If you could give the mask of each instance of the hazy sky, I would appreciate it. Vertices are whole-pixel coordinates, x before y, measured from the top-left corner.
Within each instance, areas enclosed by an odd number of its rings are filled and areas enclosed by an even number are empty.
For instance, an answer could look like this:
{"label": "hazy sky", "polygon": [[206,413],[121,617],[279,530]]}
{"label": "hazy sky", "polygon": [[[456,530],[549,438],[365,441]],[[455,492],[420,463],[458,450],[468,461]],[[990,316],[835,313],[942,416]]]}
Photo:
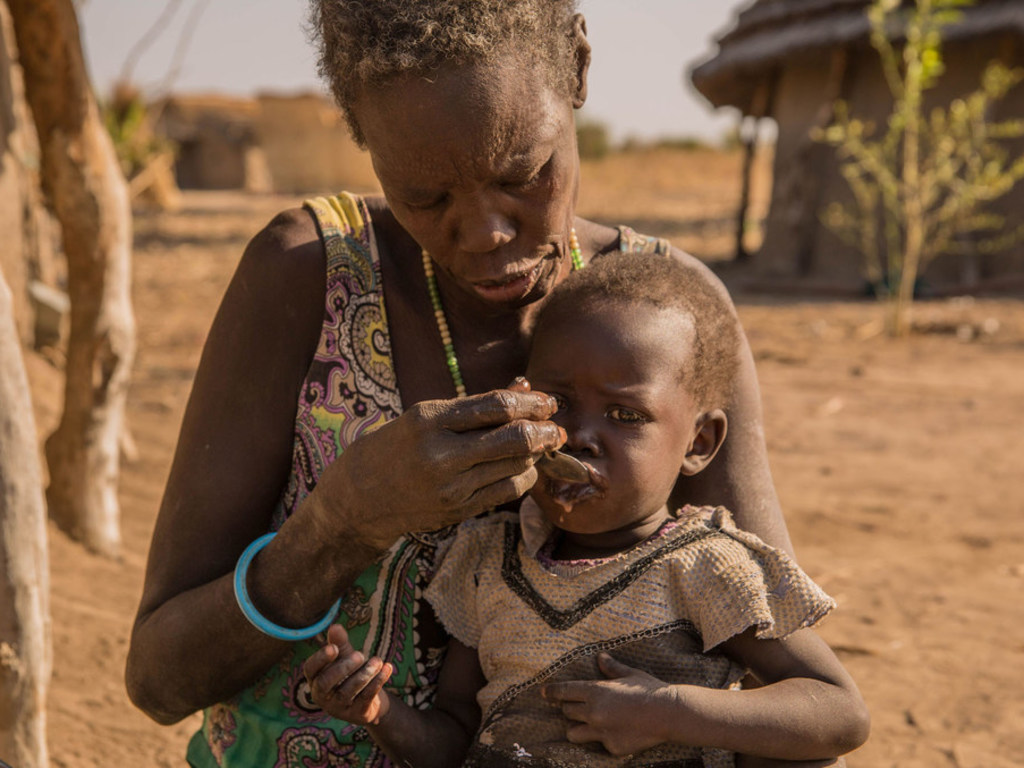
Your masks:
{"label": "hazy sky", "polygon": [[[732,25],[736,12],[751,0],[579,0],[586,17],[594,53],[586,115],[607,122],[616,138],[694,135],[717,139],[735,121],[733,114],[714,114],[684,76],[689,65],[714,51],[713,38]],[[304,34],[306,0],[179,0],[180,6],[172,24],[138,62],[133,78],[150,92],[158,90],[174,60],[174,50],[194,8],[203,11],[173,87],[177,90],[251,94],[260,90],[289,91],[321,88],[315,72],[314,53]],[[122,69],[128,52],[160,14],[168,0],[87,0],[80,11],[86,50],[93,79],[103,93]]]}

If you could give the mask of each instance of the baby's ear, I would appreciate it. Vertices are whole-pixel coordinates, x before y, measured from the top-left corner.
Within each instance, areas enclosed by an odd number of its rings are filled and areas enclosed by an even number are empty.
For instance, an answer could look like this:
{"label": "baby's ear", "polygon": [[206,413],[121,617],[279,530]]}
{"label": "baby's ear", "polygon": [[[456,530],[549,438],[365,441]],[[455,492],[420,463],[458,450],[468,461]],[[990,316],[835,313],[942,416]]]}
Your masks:
{"label": "baby's ear", "polygon": [[724,441],[727,430],[727,416],[720,408],[700,414],[696,420],[694,437],[680,468],[680,474],[688,476],[695,475],[704,469],[711,461],[717,453]]}

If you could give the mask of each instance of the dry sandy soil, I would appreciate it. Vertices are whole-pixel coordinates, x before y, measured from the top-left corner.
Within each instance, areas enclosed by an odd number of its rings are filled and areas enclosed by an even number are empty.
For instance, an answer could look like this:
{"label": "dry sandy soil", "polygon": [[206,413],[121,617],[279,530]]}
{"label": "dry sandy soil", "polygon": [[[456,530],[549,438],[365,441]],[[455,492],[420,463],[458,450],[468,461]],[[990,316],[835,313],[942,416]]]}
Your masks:
{"label": "dry sandy soil", "polygon": [[[776,480],[801,563],[841,604],[821,629],[858,681],[874,714],[873,736],[848,762],[854,768],[1008,768],[1024,761],[1024,481],[1020,419],[1024,411],[1024,303],[1013,300],[948,301],[920,305],[918,316],[931,330],[897,342],[877,334],[878,307],[870,303],[830,303],[739,294],[735,295],[760,369],[769,448]],[[48,717],[55,766],[183,765],[184,747],[198,716],[168,729],[154,724],[130,706],[121,681],[128,634],[140,590],[150,534],[189,388],[209,321],[247,238],[278,209],[295,203],[295,199],[190,192],[180,213],[140,214],[136,222],[135,288],[140,347],[129,404],[130,422],[140,456],[122,469],[124,559],[114,563],[87,553],[50,526],[55,662]],[[610,159],[584,167],[582,212],[606,221],[634,223],[640,229],[668,235],[697,254],[715,260],[728,252],[739,159],[703,152]],[[61,375],[43,356],[28,358],[42,435],[53,429],[58,415]],[[761,178],[755,208],[763,210],[766,181]],[[656,168],[641,181],[637,168]]]}

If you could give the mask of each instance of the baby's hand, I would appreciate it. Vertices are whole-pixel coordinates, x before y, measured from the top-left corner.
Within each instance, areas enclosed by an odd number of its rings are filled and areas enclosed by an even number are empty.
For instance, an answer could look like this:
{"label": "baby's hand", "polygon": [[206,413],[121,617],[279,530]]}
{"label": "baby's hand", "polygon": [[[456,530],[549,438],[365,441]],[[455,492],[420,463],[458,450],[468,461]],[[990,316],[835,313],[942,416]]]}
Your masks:
{"label": "baby's hand", "polygon": [[327,643],[304,662],[303,671],[310,686],[312,699],[332,717],[361,725],[375,725],[387,714],[390,704],[388,694],[381,689],[394,672],[393,666],[376,657],[366,660],[362,653],[354,649],[343,626],[337,624],[329,627]]}
{"label": "baby's hand", "polygon": [[610,754],[618,756],[627,755],[655,746],[663,741],[658,735],[662,729],[658,727],[658,700],[670,690],[668,685],[644,672],[620,663],[607,654],[603,653],[598,656],[599,667],[608,679],[601,681],[575,681],[546,685],[542,691],[543,698],[561,707],[563,714],[575,724],[567,729],[567,740],[573,743],[600,742]]}

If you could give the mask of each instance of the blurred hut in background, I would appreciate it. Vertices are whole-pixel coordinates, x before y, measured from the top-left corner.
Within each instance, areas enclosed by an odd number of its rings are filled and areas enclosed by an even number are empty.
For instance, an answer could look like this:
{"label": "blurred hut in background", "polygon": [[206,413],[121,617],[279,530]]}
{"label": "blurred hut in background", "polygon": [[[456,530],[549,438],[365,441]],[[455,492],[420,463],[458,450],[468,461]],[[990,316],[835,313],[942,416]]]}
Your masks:
{"label": "blurred hut in background", "polygon": [[[825,226],[820,215],[830,202],[850,200],[849,186],[840,175],[834,148],[813,140],[812,133],[833,123],[836,100],[848,102],[851,114],[883,127],[893,105],[876,51],[869,44],[868,0],[758,0],[739,14],[735,27],[718,39],[718,54],[691,70],[692,83],[716,107],[733,106],[749,119],[772,118],[777,126],[772,197],[761,250],[750,259],[750,272],[759,277],[854,290],[863,284],[860,255]],[[976,89],[987,62],[997,58],[1009,67],[1024,65],[1024,3],[1019,0],[980,0],[963,10],[962,19],[944,30],[943,57],[947,68],[935,88],[927,92],[928,104],[943,105]],[[1000,253],[971,253],[937,258],[923,277],[927,284],[938,290],[979,289],[1014,284],[1024,275],[1024,241],[1017,240]],[[1024,210],[1024,184],[992,204],[993,211],[1006,217],[1011,227],[1020,224],[1019,210]],[[999,105],[993,121],[1024,116],[1024,86],[1017,86]],[[1017,142],[1010,148],[1016,155],[1024,151],[1024,144]]]}
{"label": "blurred hut in background", "polygon": [[179,187],[195,189],[238,189],[257,192],[303,193],[336,191],[342,189],[364,191],[378,187],[369,156],[355,145],[336,108],[320,95],[310,93],[294,95],[261,94],[254,99],[204,95],[176,95],[169,97],[160,110],[156,130],[177,145],[175,172]]}
{"label": "blurred hut in background", "polygon": [[159,108],[155,131],[176,144],[175,174],[178,185],[184,189],[241,189],[260,192],[271,191],[265,159],[256,144],[252,125],[259,108],[254,100],[208,95],[170,96]]}

